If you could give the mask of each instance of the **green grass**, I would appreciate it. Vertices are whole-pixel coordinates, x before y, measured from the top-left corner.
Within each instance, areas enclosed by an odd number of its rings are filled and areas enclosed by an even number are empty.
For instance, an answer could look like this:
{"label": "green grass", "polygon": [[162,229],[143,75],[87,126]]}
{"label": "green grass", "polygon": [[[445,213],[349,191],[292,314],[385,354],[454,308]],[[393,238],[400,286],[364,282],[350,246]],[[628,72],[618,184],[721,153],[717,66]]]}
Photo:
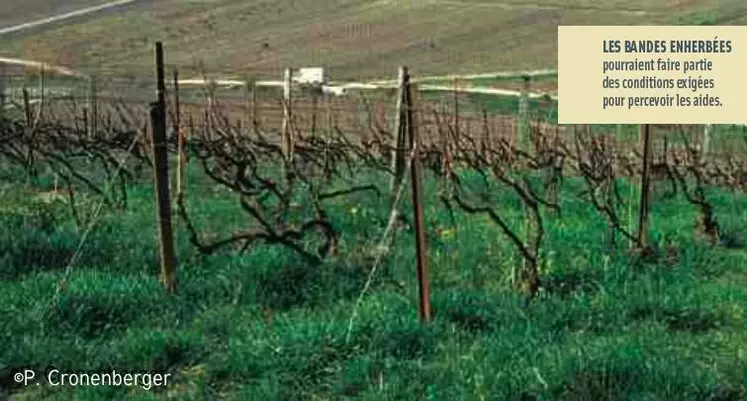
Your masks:
{"label": "green grass", "polygon": [[[426,182],[426,219],[435,321],[428,325],[418,323],[412,232],[398,233],[391,258],[383,261],[346,340],[349,318],[373,263],[372,249],[382,232],[385,200],[361,194],[334,205],[332,219],[343,231],[340,255],[313,269],[284,249],[263,245],[243,257],[224,251],[212,256],[199,255],[187,242],[182,226],[177,224],[177,247],[180,263],[180,293],[169,298],[157,283],[158,265],[152,189],[147,181],[130,189],[130,207],[126,212],[107,211],[91,233],[55,308],[50,306],[56,286],[82,237],[60,204],[43,205],[32,202],[14,170],[3,168],[0,210],[0,389],[12,389],[14,400],[180,399],[293,400],[302,399],[429,400],[744,400],[747,335],[745,324],[747,254],[744,249],[710,248],[691,236],[696,211],[681,199],[664,200],[654,195],[651,234],[656,243],[673,242],[679,249],[678,264],[637,263],[623,251],[609,255],[604,247],[605,225],[588,204],[574,197],[581,184],[571,179],[562,194],[564,217],[548,219],[542,276],[549,289],[527,307],[507,282],[508,271],[519,262],[515,251],[496,227],[484,218],[456,213],[457,231],[438,234],[438,228],[450,228],[450,217],[435,198],[436,184],[430,176]],[[23,369],[43,370],[52,365],[63,371],[151,370],[173,373],[168,388],[148,391],[140,389],[31,386],[24,389],[13,383],[12,374]],[[188,205],[197,224],[209,233],[222,236],[249,223],[231,195],[218,190],[197,171],[190,171]],[[747,220],[747,196],[710,189],[719,219],[728,229],[743,229]],[[518,200],[507,192],[493,193],[495,203],[515,227],[522,223]],[[371,173],[359,172],[356,179],[385,183]],[[49,188],[48,178],[38,185]]]}

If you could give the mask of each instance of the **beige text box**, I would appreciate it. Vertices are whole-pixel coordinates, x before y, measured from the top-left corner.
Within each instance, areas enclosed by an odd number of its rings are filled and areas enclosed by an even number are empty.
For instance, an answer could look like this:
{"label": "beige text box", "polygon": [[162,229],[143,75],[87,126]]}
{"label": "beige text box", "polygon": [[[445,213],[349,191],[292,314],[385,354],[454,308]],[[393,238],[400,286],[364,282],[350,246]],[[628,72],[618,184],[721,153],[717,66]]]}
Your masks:
{"label": "beige text box", "polygon": [[559,124],[747,124],[747,26],[559,26],[558,31],[558,107]]}

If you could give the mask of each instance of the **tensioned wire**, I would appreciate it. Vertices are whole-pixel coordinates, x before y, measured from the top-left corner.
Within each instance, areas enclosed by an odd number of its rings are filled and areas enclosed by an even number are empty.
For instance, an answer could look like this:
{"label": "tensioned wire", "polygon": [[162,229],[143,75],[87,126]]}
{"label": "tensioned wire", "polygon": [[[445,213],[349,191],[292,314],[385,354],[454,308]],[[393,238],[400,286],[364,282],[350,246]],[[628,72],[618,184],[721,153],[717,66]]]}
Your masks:
{"label": "tensioned wire", "polygon": [[[67,288],[68,282],[73,270],[73,267],[81,255],[89,236],[95,224],[99,222],[100,214],[104,204],[104,199],[101,199],[94,209],[89,222],[83,234],[76,250],[66,265],[63,277],[58,283],[56,290],[50,302],[49,308],[52,308],[59,299],[60,294]],[[105,184],[104,193],[107,193],[120,173],[126,161],[127,157],[131,152],[138,141],[140,135],[135,135],[132,142],[128,148],[126,153],[120,161],[113,175]]]}
{"label": "tensioned wire", "polygon": [[[366,281],[360,293],[357,298],[350,317],[346,334],[345,343],[349,342],[355,320],[358,316],[358,311],[362,302],[372,283],[381,261],[387,242],[390,238],[396,220],[403,191],[408,181],[407,177],[403,177],[397,189],[387,225],[384,230],[378,243],[376,255],[373,265],[369,273]],[[419,141],[415,141],[413,148],[408,158],[405,171],[409,170],[419,145]],[[371,241],[366,245],[370,245]]]}

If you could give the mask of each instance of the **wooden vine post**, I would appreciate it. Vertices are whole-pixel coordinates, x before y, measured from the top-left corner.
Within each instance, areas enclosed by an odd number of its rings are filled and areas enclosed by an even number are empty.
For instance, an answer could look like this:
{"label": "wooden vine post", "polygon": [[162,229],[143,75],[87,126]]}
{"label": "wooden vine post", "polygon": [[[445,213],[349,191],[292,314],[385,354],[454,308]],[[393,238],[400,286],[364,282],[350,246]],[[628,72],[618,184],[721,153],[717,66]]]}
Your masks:
{"label": "wooden vine post", "polygon": [[286,169],[290,168],[293,162],[294,146],[294,135],[292,127],[292,100],[291,96],[292,80],[292,68],[286,68],[284,73],[283,90],[283,118],[281,136],[281,145],[284,161],[283,177],[287,177],[289,171]]}
{"label": "wooden vine post", "polygon": [[702,153],[707,156],[710,152],[711,148],[711,139],[713,127],[711,124],[707,124],[703,126],[704,131],[703,132],[702,149]]}
{"label": "wooden vine post", "polygon": [[491,149],[492,151],[491,140],[491,135],[489,127],[488,114],[487,109],[483,107],[482,114],[483,130],[481,144],[481,149],[480,151],[483,156],[485,161],[489,164],[492,164],[492,156]]}
{"label": "wooden vine post", "polygon": [[519,149],[526,150],[526,142],[528,138],[529,124],[529,94],[531,83],[531,75],[523,75],[523,83],[519,103],[519,125],[518,142],[517,144]]}
{"label": "wooden vine post", "polygon": [[24,87],[22,91],[24,111],[25,123],[27,128],[31,128],[33,121],[30,103],[30,96],[27,88]]}
{"label": "wooden vine post", "polygon": [[642,131],[643,153],[640,202],[639,211],[639,223],[637,240],[639,249],[644,249],[648,244],[648,238],[647,234],[648,228],[648,216],[650,179],[651,155],[650,127],[648,123],[641,126]]}
{"label": "wooden vine post", "polygon": [[[436,121],[438,131],[440,135],[443,156],[442,163],[442,173],[444,176],[444,180],[447,184],[453,168],[452,136],[448,129],[443,129],[443,125],[439,118]],[[442,101],[441,106],[440,115],[442,116],[446,115],[445,106]]]}
{"label": "wooden vine post", "polygon": [[178,159],[176,180],[177,196],[177,201],[182,202],[184,197],[186,157],[184,131],[181,125],[180,102],[178,76],[178,71],[174,69],[173,76],[175,114],[174,112],[173,132],[177,135]]}
{"label": "wooden vine post", "polygon": [[455,148],[459,150],[459,146],[461,143],[460,131],[459,100],[459,82],[458,78],[454,78],[453,83],[453,122],[454,132],[453,130]]}
{"label": "wooden vine post", "polygon": [[6,69],[4,63],[0,63],[0,119],[4,118],[5,109],[6,105]]}
{"label": "wooden vine post", "polygon": [[171,207],[169,189],[168,158],[166,134],[167,127],[166,120],[165,86],[164,77],[163,48],[161,42],[157,42],[155,48],[157,84],[157,101],[151,104],[150,115],[151,119],[152,143],[154,166],[154,181],[159,223],[159,230],[161,265],[161,279],[168,293],[176,293],[177,287],[176,262],[174,252],[173,234],[171,220]]}
{"label": "wooden vine post", "polygon": [[398,77],[398,92],[397,96],[395,133],[392,146],[392,158],[391,167],[393,174],[390,186],[390,201],[392,206],[394,206],[396,195],[405,173],[406,165],[406,149],[407,133],[405,124],[406,118],[404,100],[406,87],[407,67],[403,66],[399,68]]}
{"label": "wooden vine post", "polygon": [[97,97],[98,90],[97,87],[97,82],[95,77],[91,76],[89,79],[88,96],[87,101],[88,105],[87,109],[89,110],[88,121],[89,126],[87,127],[89,134],[90,138],[95,138],[97,134],[98,129],[97,124],[98,119],[98,115],[97,104],[98,106]]}

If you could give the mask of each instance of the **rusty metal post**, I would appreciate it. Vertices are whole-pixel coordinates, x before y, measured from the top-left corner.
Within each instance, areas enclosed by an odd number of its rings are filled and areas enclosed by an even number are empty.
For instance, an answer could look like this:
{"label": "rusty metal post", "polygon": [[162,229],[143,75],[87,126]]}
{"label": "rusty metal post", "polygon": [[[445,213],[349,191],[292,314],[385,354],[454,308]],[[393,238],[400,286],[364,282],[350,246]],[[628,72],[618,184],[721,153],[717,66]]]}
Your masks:
{"label": "rusty metal post", "polygon": [[648,200],[650,185],[650,176],[651,154],[650,131],[649,124],[642,125],[643,157],[643,161],[641,183],[641,190],[639,212],[639,221],[638,236],[637,240],[639,248],[642,249],[647,246],[648,239],[647,235],[648,225],[648,214],[649,200]]}
{"label": "rusty metal post", "polygon": [[151,104],[150,112],[152,133],[152,143],[154,166],[154,180],[156,200],[158,211],[161,258],[161,279],[168,293],[175,293],[177,289],[176,262],[174,253],[173,234],[171,220],[171,209],[169,189],[168,160],[166,133],[167,127],[166,118],[165,90],[162,42],[157,42],[155,48],[157,83],[157,101]]}
{"label": "rusty metal post", "polygon": [[421,142],[418,136],[416,124],[414,120],[412,93],[409,77],[405,69],[404,80],[404,97],[407,132],[409,139],[409,146],[413,153],[413,158],[411,162],[411,182],[417,259],[417,273],[419,288],[419,314],[421,321],[427,322],[431,320],[430,288],[428,275],[427,246],[427,241],[424,222],[422,192],[422,170],[419,150]]}

